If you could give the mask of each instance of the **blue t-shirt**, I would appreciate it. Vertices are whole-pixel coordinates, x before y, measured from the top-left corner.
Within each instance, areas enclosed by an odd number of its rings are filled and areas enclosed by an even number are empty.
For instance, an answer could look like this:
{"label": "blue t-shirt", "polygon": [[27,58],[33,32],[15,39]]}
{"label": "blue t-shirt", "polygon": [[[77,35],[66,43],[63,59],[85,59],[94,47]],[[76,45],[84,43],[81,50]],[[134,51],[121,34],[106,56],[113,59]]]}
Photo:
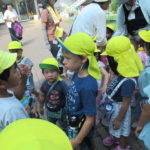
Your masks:
{"label": "blue t-shirt", "polygon": [[69,87],[67,98],[67,109],[69,114],[72,115],[77,115],[84,116],[82,115],[89,116],[95,116],[96,114],[96,98],[98,89],[97,85],[97,81],[93,77],[89,75],[86,77],[80,78],[75,74],[72,81],[70,86]]}
{"label": "blue t-shirt", "polygon": [[[133,80],[129,78],[128,80],[124,81],[120,87],[116,92],[116,93],[112,98],[113,100],[117,102],[121,102],[123,101],[123,97],[132,97],[135,89],[135,82]],[[110,92],[110,94],[112,90],[115,89],[115,88],[118,84],[120,81],[124,79],[124,77],[123,77],[119,75],[120,76],[117,76],[112,80],[107,89],[106,93],[109,95],[108,93]]]}

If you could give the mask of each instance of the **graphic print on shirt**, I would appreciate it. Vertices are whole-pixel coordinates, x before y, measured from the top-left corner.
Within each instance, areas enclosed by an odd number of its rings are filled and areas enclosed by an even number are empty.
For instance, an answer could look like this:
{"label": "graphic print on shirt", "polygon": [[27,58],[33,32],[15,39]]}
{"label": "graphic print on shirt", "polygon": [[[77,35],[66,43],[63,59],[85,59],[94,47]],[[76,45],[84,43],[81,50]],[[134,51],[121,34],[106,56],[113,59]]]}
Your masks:
{"label": "graphic print on shirt", "polygon": [[68,96],[66,97],[68,97],[67,100],[67,101],[69,112],[71,111],[75,111],[77,108],[76,109],[77,104],[76,106],[76,100],[79,99],[79,95],[76,88],[75,83],[73,80],[69,88]]}

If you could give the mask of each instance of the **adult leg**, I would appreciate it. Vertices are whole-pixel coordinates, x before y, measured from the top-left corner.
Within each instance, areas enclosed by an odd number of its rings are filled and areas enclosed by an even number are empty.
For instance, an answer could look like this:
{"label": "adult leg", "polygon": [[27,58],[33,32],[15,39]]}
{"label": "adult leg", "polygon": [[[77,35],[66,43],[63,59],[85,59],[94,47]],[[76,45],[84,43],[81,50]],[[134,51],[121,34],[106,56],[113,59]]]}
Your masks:
{"label": "adult leg", "polygon": [[8,28],[9,30],[12,41],[18,41],[17,37],[16,37],[15,33],[12,28]]}
{"label": "adult leg", "polygon": [[56,58],[59,50],[60,48],[60,46],[59,48],[57,44],[53,44],[53,41],[49,41],[49,43],[51,46],[51,50],[50,50],[53,56]]}

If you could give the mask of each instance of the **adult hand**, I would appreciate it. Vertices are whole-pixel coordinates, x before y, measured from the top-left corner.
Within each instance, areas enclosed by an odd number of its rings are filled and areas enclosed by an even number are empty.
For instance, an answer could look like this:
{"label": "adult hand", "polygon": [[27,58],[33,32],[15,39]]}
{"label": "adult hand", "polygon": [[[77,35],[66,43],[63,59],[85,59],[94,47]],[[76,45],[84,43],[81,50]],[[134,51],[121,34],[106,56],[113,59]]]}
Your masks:
{"label": "adult hand", "polygon": [[112,124],[113,125],[113,129],[116,130],[118,130],[119,129],[121,125],[121,121],[120,121],[117,119],[115,119]]}
{"label": "adult hand", "polygon": [[72,139],[70,140],[72,145],[73,149],[77,148],[79,145],[80,144],[76,138],[74,139]]}
{"label": "adult hand", "polygon": [[135,131],[135,135],[138,137],[141,132],[143,128],[144,127],[138,126],[137,127]]}
{"label": "adult hand", "polygon": [[13,24],[15,21],[14,19],[10,19]]}

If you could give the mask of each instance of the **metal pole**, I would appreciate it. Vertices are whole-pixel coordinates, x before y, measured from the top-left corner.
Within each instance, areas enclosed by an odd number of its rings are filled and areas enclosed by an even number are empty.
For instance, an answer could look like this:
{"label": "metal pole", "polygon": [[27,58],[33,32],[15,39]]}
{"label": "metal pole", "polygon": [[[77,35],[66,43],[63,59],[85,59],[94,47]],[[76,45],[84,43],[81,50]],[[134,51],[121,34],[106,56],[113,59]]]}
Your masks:
{"label": "metal pole", "polygon": [[29,11],[27,3],[27,1],[25,0],[25,4],[27,12],[27,16],[29,17]]}
{"label": "metal pole", "polygon": [[38,6],[37,0],[34,0],[35,7],[36,11],[36,13],[38,16],[39,17],[40,16]]}
{"label": "metal pole", "polygon": [[19,19],[20,21],[21,19],[21,17],[18,5],[16,1],[15,2],[16,8],[18,13]]}

